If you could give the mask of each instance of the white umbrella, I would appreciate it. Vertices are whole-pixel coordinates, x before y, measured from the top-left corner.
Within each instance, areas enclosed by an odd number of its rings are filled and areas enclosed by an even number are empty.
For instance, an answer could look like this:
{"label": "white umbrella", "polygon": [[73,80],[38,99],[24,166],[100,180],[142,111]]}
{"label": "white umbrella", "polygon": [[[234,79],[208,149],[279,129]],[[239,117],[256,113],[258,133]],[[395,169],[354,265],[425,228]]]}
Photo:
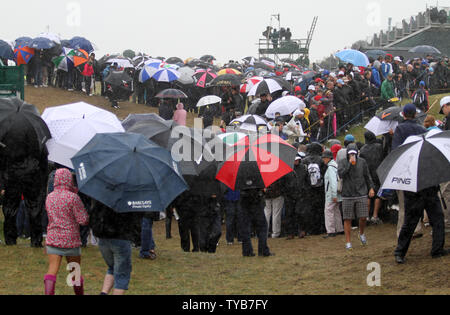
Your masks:
{"label": "white umbrella", "polygon": [[112,63],[110,64],[117,63],[120,68],[135,68],[133,64],[129,61],[131,60],[125,59],[113,58],[108,60],[107,63]]}
{"label": "white umbrella", "polygon": [[61,44],[61,39],[59,35],[52,33],[46,32],[42,32],[44,33],[40,33],[37,37],[41,37],[49,39],[52,41],[53,41],[58,44]]}
{"label": "white umbrella", "polygon": [[219,103],[223,100],[219,97],[214,95],[209,95],[211,96],[206,96],[200,99],[198,103],[197,102],[197,107],[200,107],[209,105]]}
{"label": "white umbrella", "polygon": [[274,119],[277,112],[279,112],[282,116],[286,116],[291,114],[297,110],[302,110],[306,108],[306,106],[304,102],[298,98],[294,96],[285,96],[271,103],[267,110],[265,114],[268,118]]}
{"label": "white umbrella", "polygon": [[254,85],[250,90],[248,94],[248,96],[255,96],[261,94],[261,93],[270,94],[283,89],[283,88],[280,83],[273,79],[266,79]]}
{"label": "white umbrella", "polygon": [[241,117],[240,117],[232,121],[231,122],[229,126],[237,127],[242,131],[260,132],[259,131],[267,130],[268,126],[267,122],[261,117],[257,115],[246,115]]}
{"label": "white umbrella", "polygon": [[179,74],[180,72],[180,76],[178,79],[179,82],[183,84],[193,84],[195,81],[193,77],[194,73],[195,75],[195,70],[189,67],[185,66],[178,69]]}
{"label": "white umbrella", "polygon": [[395,131],[398,125],[398,121],[392,120],[382,120],[375,116],[369,121],[365,127],[368,130],[375,134],[375,136],[379,136],[387,133],[391,130]]}
{"label": "white umbrella", "polygon": [[48,108],[43,113],[42,118],[47,124],[52,135],[52,139],[46,143],[49,153],[49,160],[73,169],[71,158],[93,138],[98,133],[108,133],[125,132],[119,119],[113,113],[83,102]]}

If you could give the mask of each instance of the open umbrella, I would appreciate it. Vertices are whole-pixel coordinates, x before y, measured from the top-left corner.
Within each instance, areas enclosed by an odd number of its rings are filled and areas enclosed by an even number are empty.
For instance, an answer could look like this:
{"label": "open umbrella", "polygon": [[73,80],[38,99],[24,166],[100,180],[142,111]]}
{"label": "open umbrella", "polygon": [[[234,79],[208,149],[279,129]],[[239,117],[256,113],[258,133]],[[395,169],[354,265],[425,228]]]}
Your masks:
{"label": "open umbrella", "polygon": [[[390,121],[394,120],[399,122],[403,122],[404,121],[403,108],[405,107],[393,106],[382,111],[377,114],[376,117],[383,121]],[[417,112],[416,119],[422,122],[424,121],[427,115],[427,114],[417,109]]]}
{"label": "open umbrella", "polygon": [[[273,59],[266,57],[262,57],[259,59],[259,63],[260,62],[265,65],[271,69],[275,69],[276,65],[276,63]],[[256,67],[256,64],[255,65]]]}
{"label": "open umbrella", "polygon": [[253,86],[250,90],[248,94],[250,96],[254,96],[264,94],[271,94],[277,91],[283,90],[283,86],[278,81],[271,78],[272,79],[265,79],[262,81]]}
{"label": "open umbrella", "polygon": [[238,132],[228,132],[230,133],[226,133],[218,135],[217,137],[222,140],[225,144],[232,146],[244,138],[248,136],[247,134]]}
{"label": "open umbrella", "polygon": [[90,41],[83,37],[76,37],[78,36],[74,37],[70,40],[71,46],[71,48],[76,49],[81,49],[85,51],[89,54],[93,52],[95,50],[93,45]]}
{"label": "open umbrella", "polygon": [[361,67],[367,67],[369,63],[369,60],[367,56],[363,53],[357,50],[349,49],[345,50],[343,50],[335,54],[335,56],[342,60],[344,62],[353,64],[354,66]]}
{"label": "open umbrella", "polygon": [[409,50],[410,53],[423,54],[429,54],[440,55],[441,53],[438,49],[432,46],[426,45],[419,45]]}
{"label": "open umbrella", "polygon": [[31,43],[33,39],[30,37],[20,37],[16,39],[15,42],[14,46],[16,47],[23,46],[29,46]]}
{"label": "open umbrella", "polygon": [[229,126],[237,127],[242,131],[248,131],[253,132],[266,131],[268,126],[267,127],[267,122],[261,117],[257,115],[246,115],[238,118],[230,122]]}
{"label": "open umbrella", "polygon": [[167,99],[187,99],[188,97],[183,91],[176,89],[166,89],[159,93],[155,96],[156,98]]}
{"label": "open umbrella", "polygon": [[218,72],[219,77],[220,75],[229,74],[241,75],[242,73],[239,71],[235,69],[231,68],[225,68],[227,69],[223,69]]}
{"label": "open umbrella", "polygon": [[29,46],[30,48],[37,49],[50,49],[56,46],[56,43],[51,40],[47,38],[41,37],[37,37],[32,40]]}
{"label": "open umbrella", "polygon": [[38,37],[41,37],[46,38],[56,43],[57,44],[61,44],[61,39],[59,35],[52,33],[47,32],[43,32],[38,35]]}
{"label": "open umbrella", "polygon": [[437,186],[442,183],[450,181],[450,131],[443,132],[436,130],[432,130],[426,134],[418,136],[413,136],[408,138],[403,145],[390,153],[379,167],[377,171],[381,184],[382,189],[402,190],[405,191],[418,192],[430,187]]}
{"label": "open umbrella", "polygon": [[201,107],[213,104],[221,103],[222,99],[219,97],[214,95],[210,95],[208,96],[202,97],[197,104],[197,107]]}
{"label": "open umbrella", "polygon": [[379,136],[387,133],[391,130],[395,130],[398,126],[399,122],[395,120],[382,120],[378,117],[375,116],[370,120],[364,128],[370,131],[376,135],[374,136]]}
{"label": "open umbrella", "polygon": [[244,188],[263,188],[268,187],[276,181],[293,171],[294,161],[298,150],[277,136],[272,134],[267,134],[252,142],[249,137],[243,138],[234,145],[235,150],[227,158],[227,159],[219,168],[216,178],[234,191]]}
{"label": "open umbrella", "polygon": [[35,152],[38,157],[44,147],[46,142],[51,138],[51,134],[45,122],[41,117],[38,109],[34,106],[14,97],[15,98],[0,98],[0,147],[3,147],[5,155],[13,158],[18,157],[24,158],[27,152]]}
{"label": "open umbrella", "polygon": [[297,110],[301,110],[307,108],[304,102],[298,98],[294,96],[285,96],[271,103],[266,112],[265,115],[267,118],[274,119],[277,112],[278,112],[283,116],[289,115],[293,113]]}
{"label": "open umbrella", "polygon": [[164,61],[169,64],[183,64],[184,62],[181,58],[177,57],[172,57],[168,58],[168,59]]}
{"label": "open umbrella", "polygon": [[213,80],[210,82],[210,86],[240,86],[241,82],[240,77],[234,74],[226,74],[224,75],[218,76]]}
{"label": "open umbrella", "polygon": [[[151,58],[148,56],[144,54],[139,54],[139,55],[133,58],[132,61],[133,65],[138,69],[144,67],[146,61],[150,60]],[[113,56],[116,57],[118,56]]]}
{"label": "open umbrella", "polygon": [[109,75],[105,78],[104,82],[113,86],[117,87],[122,86],[122,85],[131,83],[133,80],[126,72],[122,71],[110,71]]}
{"label": "open umbrella", "polygon": [[163,118],[156,114],[152,113],[149,113],[145,114],[130,114],[122,121],[122,125],[126,131],[127,130],[128,130],[134,125],[141,122],[154,121],[164,122],[167,121],[163,119]]}
{"label": "open umbrella", "polygon": [[364,53],[367,55],[370,59],[370,57],[376,59],[380,56],[382,56],[384,58],[387,54],[387,52],[383,50],[369,50]]}
{"label": "open umbrella", "polygon": [[200,60],[205,62],[207,63],[211,63],[211,62],[216,60],[216,58],[214,56],[210,55],[205,55],[199,58]]}
{"label": "open umbrella", "polygon": [[174,199],[188,188],[186,183],[179,172],[178,167],[167,150],[146,139],[141,135],[129,133],[113,133],[111,134],[97,134],[72,160],[75,167],[79,190],[85,194],[120,213],[135,212],[156,212],[163,211]]}
{"label": "open umbrella", "polygon": [[47,146],[49,153],[49,160],[73,169],[71,158],[80,150],[98,133],[106,133],[125,132],[119,120],[113,113],[83,102],[47,108],[43,113],[42,117],[47,124],[52,134],[52,139],[48,141]]}
{"label": "open umbrella", "polygon": [[139,74],[139,80],[142,84],[143,83],[152,78],[152,76],[159,70],[155,68],[148,66],[144,66],[141,70]]}
{"label": "open umbrella", "polygon": [[13,48],[8,42],[1,40],[0,41],[0,57],[3,58],[10,60],[14,60],[15,58]]}
{"label": "open umbrella", "polygon": [[172,130],[177,125],[173,120],[167,121],[166,120],[162,121],[154,119],[151,120],[141,121],[134,124],[126,130],[129,132],[143,135],[148,139],[163,147],[168,148],[169,140],[171,136]]}
{"label": "open umbrella", "polygon": [[177,71],[173,69],[165,68],[164,68],[157,70],[157,72],[151,77],[154,79],[158,82],[172,82],[176,80],[180,77],[180,73]]}
{"label": "open umbrella", "polygon": [[185,66],[178,69],[180,76],[177,80],[179,82],[184,85],[193,84],[195,81],[193,77],[194,73],[195,75],[195,70],[187,66]]}
{"label": "open umbrella", "polygon": [[84,64],[88,62],[89,58],[89,54],[85,50],[81,49],[76,49],[78,50],[74,50],[73,60],[75,68],[76,67],[77,67]]}
{"label": "open umbrella", "polygon": [[74,57],[76,53],[73,49],[63,47],[63,53],[59,56],[52,59],[52,61],[55,65],[57,69],[67,72],[72,68],[74,67]]}
{"label": "open umbrella", "polygon": [[14,51],[14,59],[17,65],[21,65],[28,64],[32,57],[34,56],[35,50],[26,46],[17,46]]}
{"label": "open umbrella", "polygon": [[210,69],[200,69],[195,72],[193,76],[196,81],[196,85],[197,87],[206,88],[216,77],[217,79],[217,74],[215,73]]}
{"label": "open umbrella", "polygon": [[105,63],[114,64],[112,63],[117,63],[120,68],[124,68],[125,69],[129,68],[134,69],[135,67],[132,63],[130,59],[126,58],[112,58],[106,61],[108,62]]}

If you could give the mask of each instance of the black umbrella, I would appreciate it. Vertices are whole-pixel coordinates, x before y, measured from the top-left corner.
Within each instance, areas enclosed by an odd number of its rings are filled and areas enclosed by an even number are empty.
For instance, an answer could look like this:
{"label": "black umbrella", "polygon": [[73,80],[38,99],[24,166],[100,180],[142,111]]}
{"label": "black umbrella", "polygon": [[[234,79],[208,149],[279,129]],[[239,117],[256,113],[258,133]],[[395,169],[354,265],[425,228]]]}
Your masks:
{"label": "black umbrella", "polygon": [[184,62],[181,58],[177,57],[171,57],[164,61],[169,64],[177,64],[179,63],[184,64]]}
{"label": "black umbrella", "polygon": [[17,98],[0,98],[0,146],[5,154],[11,158],[18,157],[24,158],[29,153],[40,155],[47,141],[52,137],[47,125],[41,117],[39,112],[35,106],[24,102]]}
{"label": "black umbrella", "polygon": [[214,56],[210,55],[205,55],[199,58],[199,59],[205,62],[209,63],[216,60],[216,58]]}
{"label": "black umbrella", "polygon": [[183,91],[176,89],[167,89],[165,90],[164,90],[155,96],[156,98],[167,99],[187,99],[188,97]]}
{"label": "black umbrella", "polygon": [[278,82],[283,88],[284,89],[288,91],[292,91],[292,85],[286,80],[281,77],[275,76],[270,78]]}
{"label": "black umbrella", "polygon": [[450,181],[450,131],[441,132],[436,130],[433,130],[424,135],[409,137],[404,144],[390,153],[377,170],[381,184],[381,189],[387,189],[417,192],[433,186],[437,186],[442,183]]}
{"label": "black umbrella", "polygon": [[[399,122],[403,122],[404,120],[403,109],[404,107],[393,106],[384,110],[377,114],[377,116],[380,120],[389,121],[394,120]],[[416,120],[420,122],[424,122],[425,118],[426,118],[427,114],[419,110],[417,110]]]}
{"label": "black umbrella", "polygon": [[151,140],[162,147],[168,147],[170,136],[171,138],[172,129],[177,125],[173,120],[168,121],[150,120],[145,121],[141,121],[136,123],[126,130],[129,132],[143,135],[147,139]]}
{"label": "black umbrella", "polygon": [[241,82],[241,78],[238,76],[234,74],[225,74],[215,78],[215,79],[210,82],[210,86],[240,86]]}
{"label": "black umbrella", "polygon": [[122,121],[122,125],[126,131],[132,127],[132,126],[138,123],[143,122],[149,121],[153,121],[166,122],[163,118],[156,114],[152,113],[147,113],[149,114],[130,114]]}
{"label": "black umbrella", "polygon": [[122,71],[111,71],[107,77],[105,78],[104,82],[114,87],[118,87],[123,86],[127,84],[130,84],[133,80],[126,72]]}
{"label": "black umbrella", "polygon": [[382,50],[369,50],[364,53],[370,58],[376,59],[380,56],[382,56],[384,58],[386,56],[387,52]]}
{"label": "black umbrella", "polygon": [[413,53],[422,54],[431,54],[440,55],[441,53],[438,49],[432,46],[424,45],[419,45],[421,46],[417,46],[409,50],[409,52]]}
{"label": "black umbrella", "polygon": [[13,49],[10,44],[5,41],[1,40],[0,41],[0,57],[3,58],[10,60],[14,60],[15,58]]}

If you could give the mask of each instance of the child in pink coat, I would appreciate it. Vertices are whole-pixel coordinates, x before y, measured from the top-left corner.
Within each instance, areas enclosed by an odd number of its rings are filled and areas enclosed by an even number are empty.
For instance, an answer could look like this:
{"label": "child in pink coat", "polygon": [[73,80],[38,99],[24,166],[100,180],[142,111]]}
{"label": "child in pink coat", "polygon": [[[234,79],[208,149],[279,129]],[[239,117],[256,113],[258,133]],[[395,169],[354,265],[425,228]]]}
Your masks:
{"label": "child in pink coat", "polygon": [[173,119],[177,124],[182,126],[186,126],[187,113],[185,109],[184,111],[184,106],[182,103],[178,103],[176,107],[177,109],[174,114]]}

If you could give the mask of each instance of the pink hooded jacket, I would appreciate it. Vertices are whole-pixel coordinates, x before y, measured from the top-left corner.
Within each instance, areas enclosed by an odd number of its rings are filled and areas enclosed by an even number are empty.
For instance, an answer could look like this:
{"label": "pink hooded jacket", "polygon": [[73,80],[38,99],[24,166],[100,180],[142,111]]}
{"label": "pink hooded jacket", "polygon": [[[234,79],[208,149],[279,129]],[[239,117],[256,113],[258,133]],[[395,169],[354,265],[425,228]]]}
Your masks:
{"label": "pink hooded jacket", "polygon": [[184,111],[184,105],[181,103],[177,104],[177,109],[174,114],[173,119],[176,123],[182,126],[186,126],[187,113],[185,109]]}
{"label": "pink hooded jacket", "polygon": [[46,245],[59,248],[77,248],[81,246],[80,230],[79,225],[88,225],[88,214],[80,198],[77,194],[77,190],[74,185],[71,172],[67,169],[58,169],[55,174],[54,183],[54,191],[46,197],[46,209],[48,216],[48,221]]}

